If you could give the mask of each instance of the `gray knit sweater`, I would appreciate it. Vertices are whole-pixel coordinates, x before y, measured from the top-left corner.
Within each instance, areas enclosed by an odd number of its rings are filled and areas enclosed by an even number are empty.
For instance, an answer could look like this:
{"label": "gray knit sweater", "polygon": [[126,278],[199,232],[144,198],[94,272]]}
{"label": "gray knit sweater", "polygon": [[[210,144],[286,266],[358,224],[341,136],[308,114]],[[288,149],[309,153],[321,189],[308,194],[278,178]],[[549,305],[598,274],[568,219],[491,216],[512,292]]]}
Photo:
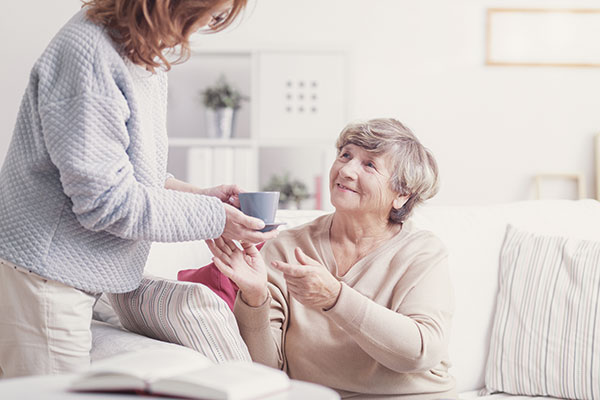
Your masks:
{"label": "gray knit sweater", "polygon": [[0,257],[26,268],[40,275],[86,291],[126,292],[136,288],[140,282],[151,241],[174,242],[218,237],[224,229],[225,215],[222,203],[216,198],[164,189],[167,153],[166,119],[166,73],[143,74],[141,69],[122,57],[103,27],[90,23],[82,9],[61,29],[35,64],[20,108],[10,147],[0,174]]}

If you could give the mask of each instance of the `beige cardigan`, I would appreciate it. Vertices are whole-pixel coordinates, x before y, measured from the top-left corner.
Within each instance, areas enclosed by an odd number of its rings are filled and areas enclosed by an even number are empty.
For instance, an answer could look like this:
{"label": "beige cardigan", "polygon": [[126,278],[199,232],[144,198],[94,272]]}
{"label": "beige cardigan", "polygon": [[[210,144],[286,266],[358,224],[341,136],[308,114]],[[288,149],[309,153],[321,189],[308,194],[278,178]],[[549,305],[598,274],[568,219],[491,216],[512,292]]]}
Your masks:
{"label": "beige cardigan", "polygon": [[454,304],[447,262],[447,253],[441,242],[430,232],[415,229],[410,222],[404,224],[401,232],[360,260],[343,276],[339,277],[329,238],[329,232],[333,218],[331,213],[302,226],[284,231],[275,239],[267,243],[261,251],[268,266],[273,259],[295,263],[294,248],[299,247],[310,257],[318,261],[342,282],[342,289],[336,305],[328,311],[305,307],[289,295],[282,274],[273,268],[269,269],[269,287],[271,300],[260,307],[251,307],[244,303],[238,295],[234,309],[241,333],[250,350],[253,360],[286,371],[291,378],[318,383],[336,389],[345,398],[357,396],[361,398],[408,398],[423,399],[456,398],[454,378],[448,373],[448,337]]}

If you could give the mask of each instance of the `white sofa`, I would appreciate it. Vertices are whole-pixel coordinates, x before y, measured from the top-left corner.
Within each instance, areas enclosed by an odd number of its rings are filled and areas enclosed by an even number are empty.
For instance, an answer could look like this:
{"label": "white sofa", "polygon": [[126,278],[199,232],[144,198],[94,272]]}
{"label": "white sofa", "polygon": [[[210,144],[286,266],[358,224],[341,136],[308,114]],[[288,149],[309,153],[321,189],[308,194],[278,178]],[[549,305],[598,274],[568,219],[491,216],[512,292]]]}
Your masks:
{"label": "white sofa", "polygon": [[[600,240],[600,202],[593,200],[570,201],[564,200],[544,200],[488,206],[444,206],[426,205],[416,210],[413,219],[419,226],[435,233],[448,247],[450,266],[456,298],[456,309],[454,317],[450,348],[450,355],[452,363],[451,373],[456,377],[458,390],[462,399],[480,398],[479,390],[484,387],[485,371],[498,287],[499,254],[508,224],[532,232],[595,240]],[[176,244],[154,244],[146,269],[149,274],[174,279],[179,269],[203,266],[210,262],[208,251],[202,241]],[[147,346],[154,340],[121,331],[107,324],[95,322],[93,360],[106,357],[115,352]],[[280,210],[277,219],[288,223],[288,228],[308,221],[323,213],[322,211],[296,211]],[[501,394],[484,397],[490,399],[509,397],[516,400],[520,397]],[[182,351],[181,346],[169,345],[176,351]]]}

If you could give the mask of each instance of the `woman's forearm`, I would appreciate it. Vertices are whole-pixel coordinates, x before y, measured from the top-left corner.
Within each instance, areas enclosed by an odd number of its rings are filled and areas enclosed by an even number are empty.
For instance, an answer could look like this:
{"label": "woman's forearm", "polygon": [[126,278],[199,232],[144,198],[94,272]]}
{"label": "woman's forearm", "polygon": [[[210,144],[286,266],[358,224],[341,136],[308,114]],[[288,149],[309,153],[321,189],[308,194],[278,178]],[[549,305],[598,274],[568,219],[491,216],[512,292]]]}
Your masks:
{"label": "woman's forearm", "polygon": [[[271,297],[267,296],[263,303],[257,307],[253,307],[249,305],[242,299],[241,292],[238,292],[234,307],[234,312],[240,331],[242,337],[247,346],[253,361],[275,368],[281,369],[283,364],[283,358],[281,350],[281,340],[282,334],[281,325],[276,323],[272,323],[271,308]],[[277,308],[274,309],[277,315]]]}
{"label": "woman's forearm", "polygon": [[358,345],[374,359],[386,367],[398,372],[412,372],[424,370],[434,367],[446,356],[448,336],[453,308],[453,296],[445,260],[434,267],[410,292],[403,300],[398,310],[391,310],[373,301],[347,285],[343,285],[339,298],[335,306],[325,313],[353,337]]}
{"label": "woman's forearm", "polygon": [[198,187],[189,183],[179,180],[173,177],[169,177],[165,182],[165,189],[169,189],[184,192],[199,194],[206,194],[204,189]]}

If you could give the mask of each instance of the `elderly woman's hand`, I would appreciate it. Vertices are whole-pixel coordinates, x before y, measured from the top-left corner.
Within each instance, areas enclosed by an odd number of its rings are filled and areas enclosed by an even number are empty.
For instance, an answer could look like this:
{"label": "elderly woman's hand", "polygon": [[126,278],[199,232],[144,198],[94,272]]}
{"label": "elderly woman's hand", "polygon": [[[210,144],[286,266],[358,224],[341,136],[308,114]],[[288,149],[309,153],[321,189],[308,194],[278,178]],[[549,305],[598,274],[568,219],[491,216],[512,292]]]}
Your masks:
{"label": "elderly woman's hand", "polygon": [[254,245],[242,242],[242,250],[231,240],[222,237],[212,240],[206,240],[209,249],[214,256],[212,260],[217,268],[226,276],[236,283],[241,292],[243,300],[250,306],[257,307],[264,303],[268,297],[267,280],[267,270],[263,259],[260,253]]}
{"label": "elderly woman's hand", "polygon": [[289,292],[298,301],[306,306],[324,309],[325,310],[332,308],[337,301],[341,290],[341,283],[323,266],[316,261],[309,257],[297,246],[295,249],[295,256],[300,265],[287,263],[280,261],[273,261],[272,265],[284,274]]}

